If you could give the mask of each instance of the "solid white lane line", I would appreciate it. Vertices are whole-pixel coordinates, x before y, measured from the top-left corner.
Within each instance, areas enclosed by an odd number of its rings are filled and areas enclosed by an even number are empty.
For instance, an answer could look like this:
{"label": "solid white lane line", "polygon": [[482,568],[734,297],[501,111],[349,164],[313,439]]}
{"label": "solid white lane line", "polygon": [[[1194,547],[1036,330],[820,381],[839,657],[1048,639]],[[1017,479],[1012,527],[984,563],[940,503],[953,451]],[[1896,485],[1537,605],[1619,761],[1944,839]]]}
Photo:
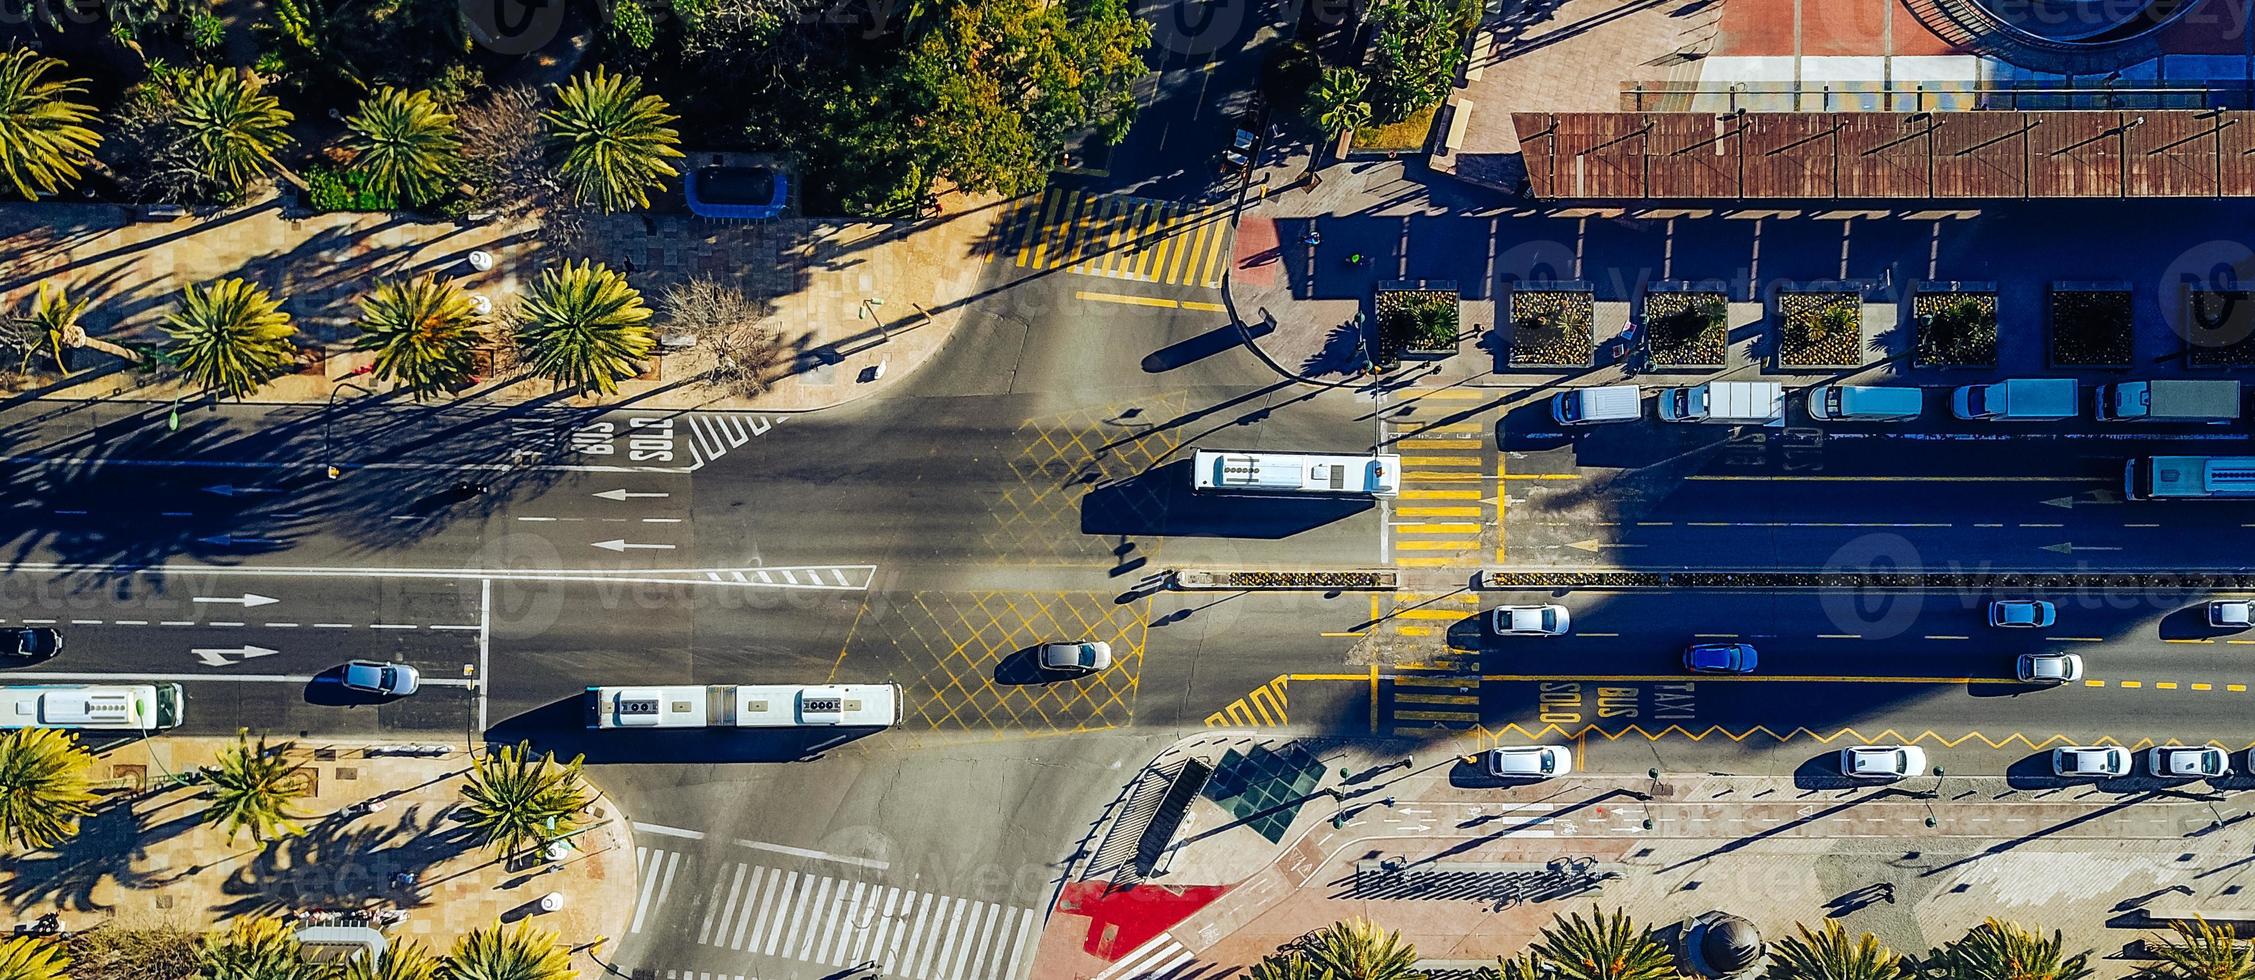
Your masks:
{"label": "solid white lane line", "polygon": [[481,579],[478,633],[477,694],[477,712],[480,731],[489,730],[488,715],[489,654],[490,650],[492,595],[493,580],[489,577]]}
{"label": "solid white lane line", "polygon": [[480,625],[470,624],[472,625],[432,625],[427,628],[436,631],[466,631],[473,632],[480,631],[485,628]]}
{"label": "solid white lane line", "polygon": [[637,831],[665,836],[676,837],[693,840],[702,840],[706,836],[702,832],[643,822],[631,822],[631,828]]}
{"label": "solid white lane line", "polygon": [[745,839],[734,839],[732,843],[744,847],[806,859],[842,864],[882,871],[891,867],[888,861],[840,854]]}

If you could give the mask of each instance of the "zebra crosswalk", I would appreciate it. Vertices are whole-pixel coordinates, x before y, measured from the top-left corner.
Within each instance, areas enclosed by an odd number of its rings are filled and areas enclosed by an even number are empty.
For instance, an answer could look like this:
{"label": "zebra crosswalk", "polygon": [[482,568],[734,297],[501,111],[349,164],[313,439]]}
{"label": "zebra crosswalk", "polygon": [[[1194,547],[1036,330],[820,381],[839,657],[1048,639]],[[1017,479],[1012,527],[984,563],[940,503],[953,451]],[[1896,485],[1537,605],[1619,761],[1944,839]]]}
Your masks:
{"label": "zebra crosswalk", "polygon": [[1194,954],[1166,933],[1162,933],[1117,961],[1096,976],[1095,980],[1179,980],[1198,975],[1203,969]]}
{"label": "zebra crosswalk", "polygon": [[[1042,922],[1037,910],[745,862],[710,861],[658,847],[637,846],[643,884],[628,932],[640,934],[647,928],[670,941],[690,943],[739,963],[709,976],[723,978],[791,975],[790,962],[833,969],[875,963],[885,976],[923,980],[1016,980],[1027,967]],[[659,913],[680,874],[688,874],[681,893],[695,896],[696,905],[684,916]]]}
{"label": "zebra crosswalk", "polygon": [[686,417],[690,444],[699,465],[718,459],[732,449],[743,447],[753,438],[767,433],[789,416],[717,413],[689,413]]}
{"label": "zebra crosswalk", "polygon": [[1218,288],[1229,260],[1231,239],[1227,207],[1216,205],[1191,205],[1161,200],[1051,188],[1037,199],[1029,197],[1007,227],[1010,254],[1018,267],[1039,270],[1059,269],[1078,274],[1133,281]]}

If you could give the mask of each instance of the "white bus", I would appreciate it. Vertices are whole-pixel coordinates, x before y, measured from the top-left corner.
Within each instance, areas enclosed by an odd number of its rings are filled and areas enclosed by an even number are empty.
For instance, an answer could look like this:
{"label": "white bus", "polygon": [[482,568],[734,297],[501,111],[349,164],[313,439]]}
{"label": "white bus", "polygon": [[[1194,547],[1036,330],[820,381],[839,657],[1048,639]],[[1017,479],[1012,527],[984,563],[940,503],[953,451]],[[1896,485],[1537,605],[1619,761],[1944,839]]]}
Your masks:
{"label": "white bus", "polygon": [[129,685],[49,684],[0,685],[0,729],[47,728],[82,730],[160,731],[179,725],[184,699],[181,684],[175,683]]}
{"label": "white bus", "polygon": [[1391,454],[1325,454],[1261,453],[1225,450],[1196,450],[1193,455],[1193,490],[1222,493],[1355,495],[1389,497],[1398,494],[1400,483],[1400,456]]}
{"label": "white bus", "polygon": [[902,700],[898,684],[849,684],[845,685],[690,685],[587,688],[587,727],[591,729],[678,728],[888,727],[899,722]]}
{"label": "white bus", "polygon": [[2125,465],[2125,497],[2135,500],[2160,499],[2255,499],[2255,457],[2156,456],[2132,458]]}

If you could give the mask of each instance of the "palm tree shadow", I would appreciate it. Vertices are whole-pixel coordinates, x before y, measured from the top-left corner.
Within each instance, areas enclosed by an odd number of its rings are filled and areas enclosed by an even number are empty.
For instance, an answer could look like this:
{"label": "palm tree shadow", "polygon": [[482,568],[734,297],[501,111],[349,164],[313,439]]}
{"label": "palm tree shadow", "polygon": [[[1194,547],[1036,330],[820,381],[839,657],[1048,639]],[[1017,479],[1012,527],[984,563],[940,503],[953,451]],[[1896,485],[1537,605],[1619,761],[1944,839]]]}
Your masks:
{"label": "palm tree shadow", "polygon": [[307,828],[303,835],[273,842],[227,877],[220,890],[234,899],[215,906],[213,911],[225,917],[272,914],[293,908],[357,908],[382,899],[406,909],[426,903],[428,880],[413,888],[393,888],[393,874],[402,871],[418,873],[467,852],[475,842],[471,830],[447,819],[452,806],[429,807],[419,804],[376,815],[349,810],[338,811]]}

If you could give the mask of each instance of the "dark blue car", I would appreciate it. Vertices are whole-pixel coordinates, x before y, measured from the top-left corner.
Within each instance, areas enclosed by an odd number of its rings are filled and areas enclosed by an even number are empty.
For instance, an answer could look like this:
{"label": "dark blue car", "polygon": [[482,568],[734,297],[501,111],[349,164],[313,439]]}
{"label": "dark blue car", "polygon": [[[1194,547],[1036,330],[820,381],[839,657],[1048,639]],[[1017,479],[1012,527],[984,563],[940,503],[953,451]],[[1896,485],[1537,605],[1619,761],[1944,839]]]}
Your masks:
{"label": "dark blue car", "polygon": [[1684,667],[1693,673],[1744,674],[1753,672],[1758,664],[1758,656],[1752,645],[1745,643],[1703,643],[1689,646],[1684,653]]}

